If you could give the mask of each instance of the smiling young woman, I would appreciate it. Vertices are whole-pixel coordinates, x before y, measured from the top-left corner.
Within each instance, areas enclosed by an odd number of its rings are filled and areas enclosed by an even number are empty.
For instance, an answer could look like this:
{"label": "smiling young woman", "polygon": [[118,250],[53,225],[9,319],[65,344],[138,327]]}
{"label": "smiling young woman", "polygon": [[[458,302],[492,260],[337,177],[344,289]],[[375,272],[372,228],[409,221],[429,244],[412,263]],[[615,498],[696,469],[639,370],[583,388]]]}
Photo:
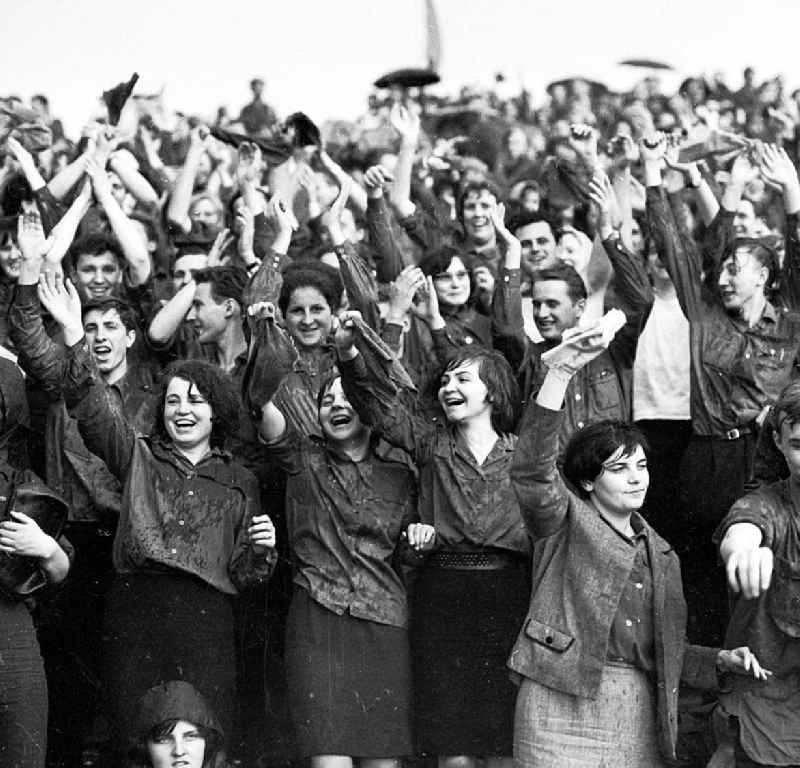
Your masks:
{"label": "smiling young woman", "polygon": [[517,440],[513,432],[519,395],[510,367],[501,354],[476,346],[461,349],[446,365],[437,396],[446,418],[446,426],[436,425],[405,406],[389,380],[368,369],[358,351],[337,339],[344,389],[357,412],[384,440],[408,452],[420,472],[420,519],[435,530],[435,538],[419,545],[427,555],[415,582],[411,613],[417,747],[424,754],[438,756],[440,767],[477,765],[480,759],[493,766],[511,763],[514,690],[504,665],[524,612],[528,590],[528,541],[508,476]]}
{"label": "smiling young woman", "polygon": [[416,519],[416,473],[406,454],[370,433],[348,400],[337,375],[323,384],[318,397],[318,417],[323,439],[308,439],[298,432],[272,401],[263,405],[258,428],[273,457],[288,474],[286,498],[288,539],[292,551],[294,589],[286,629],[286,666],[289,706],[300,756],[310,759],[313,768],[348,768],[357,758],[362,768],[398,768],[401,757],[413,754],[411,731],[411,680],[406,587],[394,557],[401,544],[401,536]]}
{"label": "smiling young woman", "polygon": [[243,586],[269,577],[275,563],[275,532],[270,519],[259,511],[257,481],[224,450],[225,443],[239,428],[239,400],[228,375],[206,361],[177,361],[165,371],[153,435],[141,436],[113,403],[91,354],[81,320],[81,305],[77,290],[71,283],[50,275],[40,279],[39,298],[62,329],[67,350],[67,370],[62,393],[76,420],[87,448],[103,460],[123,486],[121,509],[113,546],[115,579],[105,598],[101,658],[108,715],[117,733],[127,734],[135,700],[154,683],[170,679],[187,679],[212,701],[215,710],[228,728],[232,722],[236,673],[234,641],[233,597]]}

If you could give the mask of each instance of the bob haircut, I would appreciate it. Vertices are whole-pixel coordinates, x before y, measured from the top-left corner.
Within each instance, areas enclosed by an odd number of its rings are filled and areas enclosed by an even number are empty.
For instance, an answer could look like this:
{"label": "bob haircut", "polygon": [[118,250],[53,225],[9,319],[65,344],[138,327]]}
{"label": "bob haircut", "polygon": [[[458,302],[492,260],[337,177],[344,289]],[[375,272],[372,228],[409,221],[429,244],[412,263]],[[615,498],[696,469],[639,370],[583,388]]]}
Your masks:
{"label": "bob haircut", "polygon": [[[140,737],[129,752],[129,768],[153,768],[148,751],[148,743],[157,742],[168,737],[181,719],[175,718],[170,718],[156,725]],[[216,768],[222,743],[221,735],[215,730],[199,724],[192,723],[205,742],[203,768]]]}
{"label": "bob haircut", "polygon": [[487,398],[492,405],[491,422],[494,429],[499,433],[507,434],[513,432],[516,427],[519,415],[520,393],[518,385],[510,365],[501,353],[479,346],[462,347],[444,366],[443,373],[451,371],[464,364],[478,363],[478,376],[487,389]]}
{"label": "bob haircut", "polygon": [[790,428],[800,422],[800,381],[794,381],[785,387],[780,394],[778,399],[771,411],[771,426],[775,433],[780,437],[783,424],[788,424]]}
{"label": "bob haircut", "polygon": [[281,313],[285,315],[293,293],[299,288],[312,287],[319,291],[327,302],[332,312],[336,312],[342,304],[343,285],[337,269],[321,262],[308,260],[296,262],[289,266],[283,274],[283,282],[278,302]]}
{"label": "bob haircut", "polygon": [[163,375],[161,394],[157,408],[154,435],[166,441],[171,440],[164,425],[164,409],[166,394],[172,378],[180,378],[192,383],[208,402],[212,413],[212,430],[209,443],[213,447],[222,448],[229,437],[237,433],[239,429],[239,397],[229,376],[216,365],[202,360],[179,360],[169,365]]}
{"label": "bob haircut", "polygon": [[583,487],[583,482],[593,482],[604,470],[603,463],[622,447],[622,457],[629,457],[639,446],[647,453],[649,449],[645,436],[635,425],[618,420],[604,420],[585,427],[574,433],[567,445],[564,456],[563,474],[579,495],[585,499],[590,495]]}
{"label": "bob haircut", "polygon": [[122,299],[115,297],[110,297],[91,300],[83,304],[81,313],[83,319],[91,311],[97,311],[104,313],[115,310],[127,331],[139,331],[135,312],[130,303]]}
{"label": "bob haircut", "polygon": [[472,269],[468,266],[465,254],[460,250],[452,245],[444,244],[425,255],[420,261],[418,265],[422,272],[427,276],[431,276],[435,279],[439,275],[447,271],[454,258],[459,258],[464,265],[469,277],[470,289],[470,294],[467,303],[470,304],[474,300],[477,287],[475,283]]}

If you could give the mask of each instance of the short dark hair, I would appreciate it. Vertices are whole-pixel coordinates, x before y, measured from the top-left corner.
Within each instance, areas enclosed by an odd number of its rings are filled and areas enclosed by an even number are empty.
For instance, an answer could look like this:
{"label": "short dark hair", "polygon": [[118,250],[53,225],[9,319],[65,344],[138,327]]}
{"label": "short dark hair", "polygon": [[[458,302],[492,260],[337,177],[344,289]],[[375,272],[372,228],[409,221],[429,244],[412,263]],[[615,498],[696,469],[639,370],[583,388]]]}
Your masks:
{"label": "short dark hair", "polygon": [[78,259],[82,256],[99,256],[109,251],[115,258],[121,270],[125,262],[121,246],[117,238],[104,232],[94,232],[78,238],[70,247],[69,252],[70,263],[73,269],[77,268]]}
{"label": "short dark hair", "polygon": [[231,378],[215,364],[202,360],[178,360],[169,365],[163,375],[161,395],[157,408],[156,420],[153,434],[165,440],[171,440],[164,425],[164,407],[167,390],[172,379],[180,378],[192,383],[208,402],[212,412],[212,429],[210,443],[212,447],[224,447],[227,440],[239,431],[240,399]]}
{"label": "short dark hair", "polygon": [[794,381],[785,387],[780,394],[777,401],[773,407],[771,413],[771,421],[773,430],[780,436],[781,429],[784,423],[788,423],[790,427],[800,422],[800,381]]}
{"label": "short dark hair", "polygon": [[283,274],[283,281],[278,301],[281,312],[285,315],[292,295],[297,288],[312,287],[319,291],[327,302],[332,312],[337,312],[342,302],[343,286],[339,272],[336,268],[321,262],[305,260],[292,263]]}
{"label": "short dark hair", "polygon": [[461,365],[473,362],[478,363],[479,378],[487,388],[487,396],[492,405],[491,422],[496,432],[506,434],[514,432],[518,420],[521,401],[519,387],[510,364],[500,352],[479,346],[468,346],[460,349],[450,358],[442,373],[450,371]]}
{"label": "short dark hair", "polygon": [[194,271],[194,280],[196,284],[209,283],[211,287],[211,295],[215,302],[220,303],[227,299],[232,299],[238,302],[242,307],[243,299],[243,293],[247,283],[247,274],[243,269],[233,266],[216,266]]}
{"label": "short dark hair", "polygon": [[8,178],[3,187],[0,197],[0,208],[4,216],[16,216],[22,213],[22,206],[23,202],[29,202],[35,199],[33,191],[25,176],[21,173],[14,173]]}
{"label": "short dark hair", "polygon": [[533,212],[523,210],[511,217],[507,223],[507,227],[513,234],[522,227],[530,224],[542,222],[547,224],[553,233],[555,228],[553,222],[541,210]]}
{"label": "short dark hair", "polygon": [[90,311],[97,311],[104,313],[115,309],[127,331],[138,331],[137,315],[130,303],[123,299],[115,297],[93,299],[82,304],[81,315],[83,319]]}
{"label": "short dark hair", "polygon": [[561,264],[536,272],[534,276],[534,283],[549,281],[560,281],[565,283],[567,287],[567,293],[573,303],[587,298],[587,292],[585,283],[577,271],[570,265],[564,264]]}
{"label": "short dark hair", "polygon": [[484,179],[469,182],[465,184],[458,196],[456,210],[459,221],[463,221],[463,210],[467,197],[471,194],[479,194],[485,191],[493,195],[499,203],[502,199],[500,193],[496,186],[489,181]]}
{"label": "short dark hair", "polygon": [[568,442],[564,456],[563,475],[583,498],[588,498],[589,494],[583,487],[583,482],[592,482],[603,472],[603,463],[622,447],[622,457],[628,457],[640,446],[646,453],[649,449],[645,436],[635,425],[619,420],[603,420],[587,426],[574,433]]}
{"label": "short dark hair", "polygon": [[765,240],[757,238],[736,238],[725,248],[720,266],[720,270],[726,260],[735,256],[736,252],[741,249],[745,250],[763,266],[767,268],[768,274],[765,291],[770,291],[777,277],[780,262],[776,251]]}
{"label": "short dark hair", "polygon": [[[128,757],[130,768],[153,768],[149,755],[148,748],[148,742],[156,742],[169,736],[180,721],[176,718],[170,718],[157,724],[144,734],[139,737],[134,745],[129,751]],[[205,742],[205,747],[203,763],[203,768],[213,768],[216,764],[218,754],[222,746],[222,739],[220,734],[215,730],[206,726],[192,723]]]}

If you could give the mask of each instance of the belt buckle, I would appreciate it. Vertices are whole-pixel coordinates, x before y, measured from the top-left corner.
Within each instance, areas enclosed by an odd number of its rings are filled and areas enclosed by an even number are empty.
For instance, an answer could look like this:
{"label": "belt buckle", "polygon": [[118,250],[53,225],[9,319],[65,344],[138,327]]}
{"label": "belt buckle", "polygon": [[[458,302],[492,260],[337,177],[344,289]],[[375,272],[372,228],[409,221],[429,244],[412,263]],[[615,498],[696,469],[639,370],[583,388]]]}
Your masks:
{"label": "belt buckle", "polygon": [[735,440],[741,438],[741,431],[737,428],[733,429],[729,430],[725,433],[726,440]]}

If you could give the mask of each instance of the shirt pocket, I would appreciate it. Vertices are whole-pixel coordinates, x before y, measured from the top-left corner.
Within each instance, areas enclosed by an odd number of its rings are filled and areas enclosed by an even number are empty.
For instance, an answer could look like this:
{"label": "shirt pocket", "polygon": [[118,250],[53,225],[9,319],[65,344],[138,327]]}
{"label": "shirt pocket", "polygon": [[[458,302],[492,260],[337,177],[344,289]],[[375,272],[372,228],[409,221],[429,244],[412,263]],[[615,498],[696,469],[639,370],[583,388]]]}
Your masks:
{"label": "shirt pocket", "polygon": [[588,390],[590,401],[590,413],[602,414],[609,411],[622,412],[622,399],[616,376],[610,368],[604,368],[599,371],[592,373],[588,380]]}
{"label": "shirt pocket", "polygon": [[739,346],[732,338],[732,334],[728,333],[728,335],[716,335],[707,339],[703,351],[703,362],[705,366],[724,373],[732,373],[738,356],[740,351]]}
{"label": "shirt pocket", "polygon": [[774,622],[783,633],[794,638],[800,637],[800,563],[794,563],[780,557],[776,556],[774,560],[772,581],[768,592],[767,603],[768,610]]}
{"label": "shirt pocket", "polygon": [[550,625],[532,618],[528,620],[525,629],[525,634],[537,643],[558,653],[562,653],[568,649],[574,641],[574,637],[555,628]]}

